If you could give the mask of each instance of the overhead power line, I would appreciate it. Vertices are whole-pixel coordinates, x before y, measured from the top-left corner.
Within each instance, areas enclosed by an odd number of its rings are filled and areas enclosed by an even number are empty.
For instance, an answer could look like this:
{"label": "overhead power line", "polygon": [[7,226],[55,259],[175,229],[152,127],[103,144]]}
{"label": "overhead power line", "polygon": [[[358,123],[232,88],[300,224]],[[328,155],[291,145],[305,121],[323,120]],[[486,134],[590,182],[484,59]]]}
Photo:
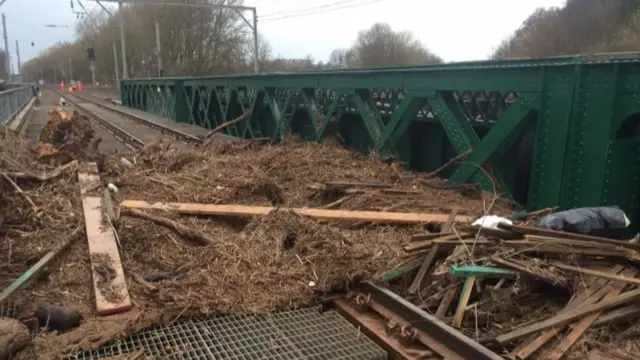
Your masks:
{"label": "overhead power line", "polygon": [[327,5],[314,10],[309,11],[309,9],[299,9],[300,13],[282,13],[281,16],[277,16],[277,14],[274,14],[270,17],[265,19],[261,17],[263,22],[269,22],[279,20],[306,16],[319,14],[331,12],[335,11],[363,6],[373,4],[384,0],[370,0],[364,2],[353,4],[345,4],[344,6],[336,7],[328,7],[331,5]]}
{"label": "overhead power line", "polygon": [[331,3],[325,4],[317,6],[308,7],[304,8],[287,10],[261,15],[261,18],[276,16],[280,16],[293,14],[293,13],[313,11],[327,8],[333,6],[346,4],[351,3],[358,0],[342,0]]}

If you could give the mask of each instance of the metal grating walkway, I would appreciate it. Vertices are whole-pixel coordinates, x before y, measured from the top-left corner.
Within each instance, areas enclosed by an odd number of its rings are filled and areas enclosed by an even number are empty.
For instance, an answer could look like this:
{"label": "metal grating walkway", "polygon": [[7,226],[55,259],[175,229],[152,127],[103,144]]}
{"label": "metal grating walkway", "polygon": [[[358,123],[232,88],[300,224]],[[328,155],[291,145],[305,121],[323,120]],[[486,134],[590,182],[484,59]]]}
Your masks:
{"label": "metal grating walkway", "polygon": [[142,351],[147,355],[160,355],[164,358],[171,359],[253,360],[257,359],[272,360],[348,360],[387,360],[387,355],[385,351],[334,311],[320,312],[317,308],[313,308],[259,316],[251,315],[219,315],[212,318],[180,320],[170,325],[154,327],[132,335],[125,339],[97,349],[71,355],[67,359],[89,360],[106,358],[129,353]]}

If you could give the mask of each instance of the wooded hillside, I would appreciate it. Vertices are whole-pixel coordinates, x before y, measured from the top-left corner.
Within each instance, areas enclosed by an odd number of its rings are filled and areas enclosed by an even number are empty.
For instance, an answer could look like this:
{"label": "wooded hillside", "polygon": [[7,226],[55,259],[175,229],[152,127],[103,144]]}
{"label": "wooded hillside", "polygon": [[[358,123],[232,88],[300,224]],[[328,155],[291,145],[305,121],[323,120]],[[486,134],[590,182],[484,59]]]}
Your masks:
{"label": "wooded hillside", "polygon": [[563,8],[539,8],[507,39],[503,41],[491,57],[495,59],[526,57],[542,57],[590,53],[633,51],[640,51],[640,0],[568,0]]}

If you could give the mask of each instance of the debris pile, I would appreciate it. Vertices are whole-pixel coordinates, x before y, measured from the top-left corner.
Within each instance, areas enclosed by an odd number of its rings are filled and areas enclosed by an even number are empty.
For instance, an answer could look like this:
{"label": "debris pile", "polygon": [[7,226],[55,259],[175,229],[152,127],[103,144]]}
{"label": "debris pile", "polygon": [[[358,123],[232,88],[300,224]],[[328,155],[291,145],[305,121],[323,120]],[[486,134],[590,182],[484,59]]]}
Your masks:
{"label": "debris pile", "polygon": [[36,149],[37,158],[40,162],[52,165],[62,165],[76,159],[83,159],[94,135],[94,130],[89,119],[85,116],[76,111],[70,113],[63,110],[59,107],[55,106],[49,110],[49,118],[41,132]]}
{"label": "debris pile", "polygon": [[[514,225],[506,221],[492,228],[453,225],[447,233],[415,234],[410,242],[404,245],[405,252],[412,255],[406,263],[384,276],[384,280],[396,291],[420,307],[460,330],[468,336],[515,359],[583,359],[590,350],[606,351],[608,346],[619,349],[617,355],[636,353],[640,342],[627,341],[638,336],[639,325],[628,326],[630,320],[634,325],[640,316],[636,303],[640,297],[638,267],[632,262],[640,260],[640,245],[635,242],[546,229],[539,226]],[[538,212],[530,219],[524,218],[522,223],[531,223],[545,212]],[[619,323],[628,324],[614,330]]]}
{"label": "debris pile", "polygon": [[[10,257],[3,266],[9,270],[4,287],[50,251],[56,251],[57,258],[34,282],[15,293],[11,299],[25,306],[25,315],[37,311],[36,305],[49,304],[71,311],[75,328],[61,332],[42,332],[35,341],[41,359],[53,358],[77,349],[90,349],[156,323],[169,323],[181,316],[238,312],[263,313],[312,305],[329,295],[347,292],[357,281],[368,280],[389,288],[496,351],[532,358],[547,350],[565,352],[568,356],[588,350],[606,351],[596,343],[604,339],[623,348],[618,331],[603,335],[598,330],[637,312],[631,301],[640,297],[631,287],[640,282],[630,261],[640,259],[640,245],[625,241],[535,228],[536,218],[551,213],[551,209],[526,215],[515,224],[507,222],[492,228],[470,225],[471,221],[482,216],[509,217],[520,210],[498,196],[480,191],[474,185],[450,187],[437,176],[443,168],[428,174],[405,170],[391,160],[362,155],[333,145],[310,143],[289,136],[276,146],[264,141],[212,141],[200,149],[184,152],[160,141],[150,143],[138,153],[104,158],[98,165],[100,173],[93,187],[79,189],[77,169],[82,172],[85,164],[73,162],[40,176],[34,185],[10,192],[17,210],[38,214],[21,233],[9,233],[0,245]],[[99,257],[90,247],[90,235],[82,236],[83,198],[102,198],[103,221],[99,230],[104,234],[112,232],[121,261]],[[121,263],[133,309],[106,317],[96,316],[95,286],[104,290],[120,275],[114,262]],[[62,144],[92,137],[76,129],[63,137]],[[582,332],[568,339],[578,339],[576,346],[557,345],[568,331]],[[119,302],[123,296],[110,297],[106,301]]]}

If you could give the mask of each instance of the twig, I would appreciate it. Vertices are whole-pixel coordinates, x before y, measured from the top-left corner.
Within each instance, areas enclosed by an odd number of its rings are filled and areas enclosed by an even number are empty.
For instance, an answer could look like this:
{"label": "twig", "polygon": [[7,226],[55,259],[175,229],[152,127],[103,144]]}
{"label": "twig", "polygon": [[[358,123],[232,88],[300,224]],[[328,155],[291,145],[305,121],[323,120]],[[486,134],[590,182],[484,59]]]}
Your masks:
{"label": "twig", "polygon": [[205,135],[204,139],[210,138],[210,137],[226,128],[236,124],[243,120],[252,114],[250,113],[252,112],[247,112],[240,116],[235,119],[225,122],[222,124],[218,126]]}
{"label": "twig", "polygon": [[155,223],[171,229],[187,239],[192,241],[200,245],[207,245],[214,244],[215,240],[211,238],[207,235],[199,231],[178,223],[170,219],[159,216],[148,214],[138,210],[129,208],[121,209],[121,215],[123,215],[151,221]]}
{"label": "twig", "polygon": [[38,214],[38,209],[37,207],[30,197],[12,180],[7,175],[3,173],[2,175],[5,180],[23,197],[31,206],[35,216]]}
{"label": "twig", "polygon": [[151,292],[153,293],[158,292],[158,288],[154,285],[146,281],[140,274],[133,272],[132,271],[131,275],[134,280],[138,283],[146,288]]}
{"label": "twig", "polygon": [[336,207],[340,205],[351,198],[353,196],[349,195],[347,196],[345,196],[337,200],[323,206],[320,208],[327,209],[331,209]]}
{"label": "twig", "polygon": [[39,175],[27,172],[0,172],[0,174],[9,176],[17,179],[28,180],[35,180],[43,182],[48,181],[54,179],[58,177],[65,171],[72,168],[76,167],[78,163],[77,160],[74,160],[69,163],[59,167],[48,173],[42,174]]}
{"label": "twig", "polygon": [[437,169],[427,174],[425,178],[427,179],[431,179],[437,176],[442,172],[446,170],[455,164],[459,161],[465,158],[471,154],[473,149],[469,149],[463,153],[456,156]]}

